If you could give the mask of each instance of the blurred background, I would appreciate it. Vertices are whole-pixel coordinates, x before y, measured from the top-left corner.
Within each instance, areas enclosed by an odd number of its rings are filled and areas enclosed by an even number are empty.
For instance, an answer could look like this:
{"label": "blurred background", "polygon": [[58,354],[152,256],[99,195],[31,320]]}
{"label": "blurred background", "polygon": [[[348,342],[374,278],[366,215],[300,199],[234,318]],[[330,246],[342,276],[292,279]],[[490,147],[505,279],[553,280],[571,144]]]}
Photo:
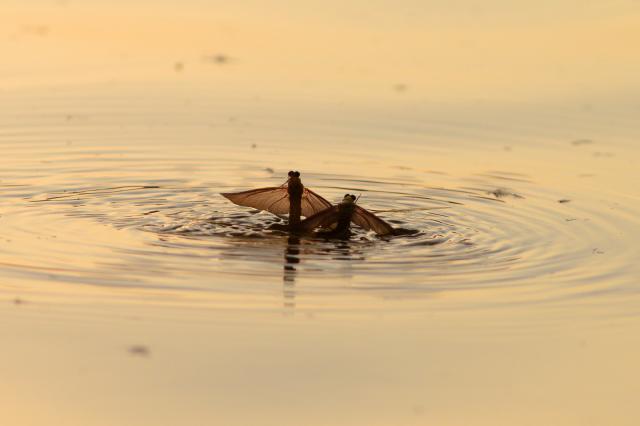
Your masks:
{"label": "blurred background", "polygon": [[200,88],[255,95],[274,94],[336,99],[360,98],[373,99],[395,95],[424,100],[497,100],[552,99],[626,93],[639,90],[640,57],[637,46],[640,39],[640,6],[636,0],[581,1],[575,0],[505,1],[501,0],[401,1],[252,1],[234,2],[210,0],[157,1],[44,0],[4,0],[0,17],[0,51],[4,57],[0,70],[0,89],[30,86],[125,82],[197,84]]}

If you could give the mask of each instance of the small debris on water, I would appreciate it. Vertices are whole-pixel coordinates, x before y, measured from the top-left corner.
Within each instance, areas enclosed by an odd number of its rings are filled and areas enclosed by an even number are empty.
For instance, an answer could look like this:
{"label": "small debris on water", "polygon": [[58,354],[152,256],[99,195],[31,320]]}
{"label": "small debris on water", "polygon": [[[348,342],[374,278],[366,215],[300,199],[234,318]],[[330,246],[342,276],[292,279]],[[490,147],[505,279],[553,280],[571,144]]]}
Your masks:
{"label": "small debris on water", "polygon": [[27,303],[21,299],[22,298],[17,297],[13,300],[13,304],[16,305],[21,305]]}
{"label": "small debris on water", "polygon": [[227,55],[219,53],[218,54],[208,55],[204,57],[205,61],[219,65],[228,64],[231,60],[231,58]]}
{"label": "small debris on water", "polygon": [[510,196],[511,197],[523,199],[524,197],[514,192],[509,191],[509,190],[499,188],[493,191],[489,191],[488,194],[493,195],[497,198],[502,198]]}
{"label": "small debris on water", "polygon": [[572,201],[569,199],[561,199],[557,201],[559,202],[557,203],[568,203]]}
{"label": "small debris on water", "polygon": [[604,254],[604,251],[601,250],[597,248],[595,248],[592,250],[592,254]]}
{"label": "small debris on water", "polygon": [[399,93],[403,93],[407,91],[408,87],[407,85],[400,83],[396,84],[393,87],[394,90]]}
{"label": "small debris on water", "polygon": [[251,146],[252,150],[253,149],[257,148],[257,144],[253,143]]}
{"label": "small debris on water", "polygon": [[268,167],[264,169],[266,172],[273,174],[275,172],[273,168]]}
{"label": "small debris on water", "polygon": [[151,353],[149,348],[147,346],[143,345],[133,345],[128,348],[128,351],[132,356],[149,357]]}

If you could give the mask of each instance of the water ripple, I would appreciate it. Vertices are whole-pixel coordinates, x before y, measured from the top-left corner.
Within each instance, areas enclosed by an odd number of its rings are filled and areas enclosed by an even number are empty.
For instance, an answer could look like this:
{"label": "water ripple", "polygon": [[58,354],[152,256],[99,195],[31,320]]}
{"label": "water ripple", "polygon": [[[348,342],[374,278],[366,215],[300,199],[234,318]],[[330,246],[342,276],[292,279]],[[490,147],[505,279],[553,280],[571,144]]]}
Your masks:
{"label": "water ripple", "polygon": [[[480,173],[438,172],[367,157],[358,144],[342,146],[347,158],[342,174],[302,163],[304,182],[330,200],[338,201],[345,192],[361,194],[360,203],[398,227],[418,230],[415,234],[384,238],[356,229],[351,241],[332,241],[310,238],[294,239],[281,232],[266,230],[280,218],[233,205],[218,194],[223,191],[281,184],[287,170],[280,160],[284,151],[297,145],[286,139],[259,152],[241,132],[233,139],[247,144],[234,146],[221,139],[193,144],[189,149],[177,150],[168,143],[179,127],[190,139],[208,138],[209,132],[178,126],[161,135],[157,128],[143,138],[141,125],[120,135],[137,143],[112,145],[113,130],[102,132],[111,118],[102,116],[101,120],[71,120],[76,127],[69,129],[48,115],[41,128],[14,129],[9,125],[2,129],[3,145],[11,156],[0,178],[0,218],[4,226],[0,246],[3,275],[12,279],[66,283],[112,288],[214,295],[227,294],[263,297],[266,304],[278,292],[288,306],[295,294],[314,295],[306,300],[307,306],[318,306],[330,298],[332,306],[357,305],[361,297],[422,299],[426,297],[474,294],[462,302],[463,307],[521,304],[560,304],[568,300],[594,299],[606,304],[607,298],[638,293],[633,281],[636,250],[624,249],[630,245],[611,243],[639,224],[633,205],[602,202],[586,188],[554,189],[539,184],[533,177],[520,172],[490,169]],[[326,157],[320,163],[341,167],[341,158]],[[150,144],[147,139],[159,135],[159,145]],[[69,143],[88,135],[82,143]]]}

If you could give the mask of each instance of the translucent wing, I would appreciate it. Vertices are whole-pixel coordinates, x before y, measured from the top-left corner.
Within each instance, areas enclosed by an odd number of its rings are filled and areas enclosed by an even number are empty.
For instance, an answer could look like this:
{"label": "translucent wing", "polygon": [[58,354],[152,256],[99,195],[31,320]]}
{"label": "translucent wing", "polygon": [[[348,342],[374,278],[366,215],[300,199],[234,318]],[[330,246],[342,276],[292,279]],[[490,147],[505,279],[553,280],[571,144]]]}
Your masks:
{"label": "translucent wing", "polygon": [[[289,197],[286,184],[285,186],[263,188],[234,193],[222,193],[222,195],[234,203],[239,205],[268,211],[272,213],[280,215],[289,213]],[[310,190],[304,187],[301,203],[301,216],[309,217],[332,206],[332,204],[321,196]]]}
{"label": "translucent wing", "polygon": [[357,205],[356,204],[352,218],[352,222],[366,230],[372,230],[381,235],[392,235],[394,232],[394,228],[390,224],[379,218],[372,213]]}
{"label": "translucent wing", "polygon": [[269,187],[233,193],[222,193],[222,195],[234,203],[238,205],[255,208],[259,210],[265,210],[278,215],[289,213],[289,198],[286,185],[278,187]]}
{"label": "translucent wing", "polygon": [[335,205],[325,209],[303,220],[300,224],[300,229],[305,232],[309,232],[319,227],[328,227],[338,221],[339,215],[339,206]]}
{"label": "translucent wing", "polygon": [[321,196],[305,187],[302,198],[301,207],[301,215],[306,217],[310,217],[317,213],[318,213],[333,206],[332,204]]}

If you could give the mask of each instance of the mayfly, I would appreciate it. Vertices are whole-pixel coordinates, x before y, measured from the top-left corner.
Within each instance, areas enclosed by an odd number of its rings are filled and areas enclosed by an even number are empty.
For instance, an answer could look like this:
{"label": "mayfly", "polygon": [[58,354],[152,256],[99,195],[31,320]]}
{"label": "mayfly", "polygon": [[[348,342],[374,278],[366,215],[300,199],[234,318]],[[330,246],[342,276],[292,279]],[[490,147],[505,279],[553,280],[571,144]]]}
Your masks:
{"label": "mayfly", "polygon": [[288,179],[282,186],[262,188],[240,192],[232,193],[222,193],[222,195],[234,203],[239,205],[267,211],[277,215],[281,215],[288,214],[289,230],[294,231],[299,230],[301,222],[301,216],[309,217],[333,206],[332,204],[321,196],[305,187],[301,181],[299,171],[288,171]]}
{"label": "mayfly", "polygon": [[316,228],[329,228],[335,225],[335,227],[329,231],[320,231],[315,235],[333,238],[349,238],[350,234],[350,226],[352,222],[366,230],[372,230],[381,235],[395,235],[395,230],[391,225],[365,209],[356,204],[357,199],[355,195],[345,194],[343,200],[338,204],[313,215],[302,221],[300,227],[303,232],[310,232]]}

